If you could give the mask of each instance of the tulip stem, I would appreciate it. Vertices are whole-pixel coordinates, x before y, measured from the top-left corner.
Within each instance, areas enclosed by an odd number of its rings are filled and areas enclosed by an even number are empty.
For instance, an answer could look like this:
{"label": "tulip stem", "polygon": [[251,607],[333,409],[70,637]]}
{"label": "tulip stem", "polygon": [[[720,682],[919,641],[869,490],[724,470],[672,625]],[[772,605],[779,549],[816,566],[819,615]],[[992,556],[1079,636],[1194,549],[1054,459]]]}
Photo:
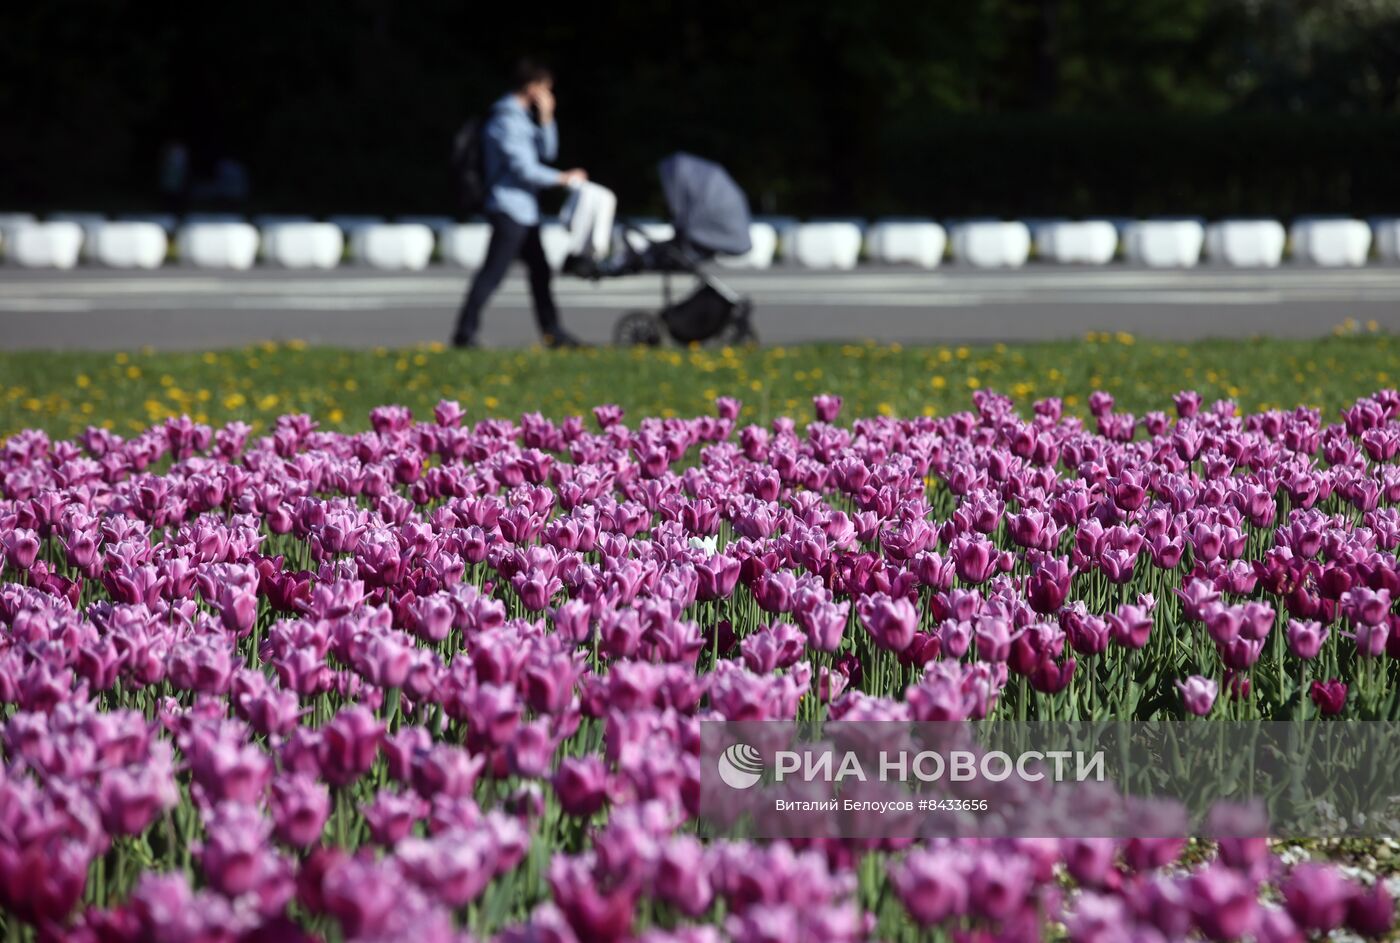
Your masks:
{"label": "tulip stem", "polygon": [[396,733],[399,727],[401,691],[400,687],[389,687],[385,693],[384,713],[386,726],[390,733]]}

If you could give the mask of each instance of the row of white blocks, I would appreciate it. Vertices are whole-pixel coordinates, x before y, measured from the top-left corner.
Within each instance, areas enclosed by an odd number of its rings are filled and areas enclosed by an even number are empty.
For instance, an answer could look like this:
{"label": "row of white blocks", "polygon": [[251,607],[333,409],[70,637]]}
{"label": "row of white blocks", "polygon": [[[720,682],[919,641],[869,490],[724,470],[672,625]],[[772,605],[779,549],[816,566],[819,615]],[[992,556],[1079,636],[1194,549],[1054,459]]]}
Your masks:
{"label": "row of white blocks", "polygon": [[[202,268],[249,269],[260,255],[271,264],[292,268],[331,269],[340,264],[348,242],[352,257],[374,268],[396,270],[420,270],[429,264],[436,246],[444,261],[472,269],[482,265],[490,242],[490,225],[481,222],[459,223],[447,217],[406,218],[390,224],[373,217],[332,217],[327,223],[289,217],[262,217],[257,227],[234,217],[192,213],[178,229],[174,217],[154,216],[110,222],[97,214],[58,214],[42,222],[27,214],[0,214],[0,248],[9,259],[24,267],[73,268],[81,258],[117,268],[156,268],[165,262],[172,232],[180,259]],[[774,227],[756,222],[751,228],[753,248],[745,255],[723,259],[730,266],[764,268],[771,265],[778,242]],[[541,234],[544,252],[555,269],[561,266],[569,250],[569,235],[561,223],[545,222]],[[650,239],[665,240],[674,234],[669,224],[655,223],[642,227]]]}
{"label": "row of white blocks", "polygon": [[[58,214],[42,222],[27,214],[0,214],[0,250],[22,266],[70,268],[83,258],[119,268],[156,268],[166,260],[172,231],[180,257],[198,267],[247,269],[261,256],[276,266],[331,269],[340,263],[348,240],[353,258],[378,269],[419,270],[429,265],[435,246],[446,263],[479,268],[489,246],[490,226],[480,222],[460,224],[447,217],[411,217],[389,224],[376,217],[334,217],[326,223],[295,217],[259,217],[255,227],[235,216],[191,214],[177,230],[175,217],[155,216],[108,221],[96,214]],[[807,268],[849,270],[858,264],[863,246],[871,259],[887,263],[937,267],[950,245],[953,258],[977,268],[1014,268],[1025,264],[1033,246],[1040,258],[1063,264],[1103,265],[1114,259],[1120,244],[1120,230],[1109,220],[1053,221],[1031,227],[1020,221],[969,221],[952,226],[951,233],[930,220],[890,219],[868,226],[847,220],[753,222],[749,253],[719,260],[730,267],[768,268],[780,244],[786,257]],[[1373,227],[1357,219],[1299,219],[1289,232],[1276,220],[1227,220],[1206,225],[1190,218],[1130,222],[1121,229],[1122,252],[1132,262],[1153,268],[1182,268],[1196,265],[1203,254],[1234,267],[1279,266],[1289,236],[1295,257],[1314,265],[1332,267],[1364,265],[1371,249]],[[1376,247],[1383,258],[1400,261],[1400,219],[1374,222]],[[568,235],[561,225],[550,221],[541,229],[546,256],[558,268],[568,250]],[[665,240],[674,233],[668,223],[652,222],[639,226],[650,240]]]}
{"label": "row of white blocks", "polygon": [[[1030,226],[1020,221],[974,221],[954,225],[949,233],[932,221],[879,221],[864,232],[856,222],[817,222],[791,225],[782,233],[784,254],[805,267],[848,269],[857,265],[863,240],[870,257],[880,262],[934,267],[940,263],[949,244],[954,259],[978,268],[1014,268],[1026,264],[1033,244],[1039,258],[1061,264],[1103,265],[1113,261],[1120,244],[1120,230],[1109,220],[1057,221],[1037,225],[1033,236]],[[1206,225],[1196,220],[1163,219],[1132,222],[1122,227],[1121,242],[1124,255],[1131,262],[1151,268],[1187,268],[1197,265],[1204,253],[1213,259],[1235,267],[1275,267],[1281,263],[1286,242],[1291,241],[1294,258],[1323,268],[1364,266],[1370,254],[1373,229],[1365,221],[1350,219],[1305,219],[1295,222],[1288,233],[1277,220],[1225,220]],[[1376,246],[1382,258],[1400,262],[1400,219],[1375,223]]]}

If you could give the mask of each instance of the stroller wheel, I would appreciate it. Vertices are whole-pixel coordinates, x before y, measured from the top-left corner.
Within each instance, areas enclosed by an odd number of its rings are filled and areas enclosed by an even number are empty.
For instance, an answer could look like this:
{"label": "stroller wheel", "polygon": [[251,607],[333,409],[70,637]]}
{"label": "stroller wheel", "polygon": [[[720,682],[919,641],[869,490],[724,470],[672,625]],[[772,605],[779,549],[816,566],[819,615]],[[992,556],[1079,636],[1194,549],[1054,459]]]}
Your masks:
{"label": "stroller wheel", "polygon": [[614,343],[618,346],[642,346],[655,347],[661,343],[661,330],[657,319],[651,312],[635,311],[624,315],[616,324],[613,337]]}

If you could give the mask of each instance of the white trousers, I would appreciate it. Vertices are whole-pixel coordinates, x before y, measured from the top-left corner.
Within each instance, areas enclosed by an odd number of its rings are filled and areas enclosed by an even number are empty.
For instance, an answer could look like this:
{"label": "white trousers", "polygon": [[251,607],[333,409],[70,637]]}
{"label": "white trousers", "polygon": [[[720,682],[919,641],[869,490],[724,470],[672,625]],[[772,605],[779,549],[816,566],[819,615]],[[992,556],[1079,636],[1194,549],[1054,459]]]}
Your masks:
{"label": "white trousers", "polygon": [[607,257],[610,247],[616,211],[616,196],[610,189],[595,183],[588,181],[573,186],[565,204],[562,214],[570,236],[570,253],[601,259]]}

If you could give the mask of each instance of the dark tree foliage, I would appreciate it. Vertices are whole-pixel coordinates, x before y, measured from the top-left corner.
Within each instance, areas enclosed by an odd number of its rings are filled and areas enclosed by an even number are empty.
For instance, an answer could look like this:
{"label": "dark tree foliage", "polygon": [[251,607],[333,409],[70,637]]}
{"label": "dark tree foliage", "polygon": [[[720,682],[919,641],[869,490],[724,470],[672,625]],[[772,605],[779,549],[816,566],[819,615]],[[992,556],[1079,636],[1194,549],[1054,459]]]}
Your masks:
{"label": "dark tree foliage", "polygon": [[803,213],[1044,214],[1085,213],[1382,211],[1400,209],[1400,181],[1391,173],[1400,147],[1400,0],[808,0],[804,2],[621,0],[582,5],[378,0],[194,3],[153,0],[44,0],[0,9],[0,205],[27,208],[135,209],[156,199],[158,154],[168,141],[188,144],[197,178],[226,156],[248,166],[254,187],[248,209],[315,212],[453,212],[447,153],[454,128],[498,96],[511,61],[524,52],[547,58],[557,71],[564,164],[585,166],[637,212],[660,209],[653,164],[671,150],[686,148],[727,163],[761,211]]}

